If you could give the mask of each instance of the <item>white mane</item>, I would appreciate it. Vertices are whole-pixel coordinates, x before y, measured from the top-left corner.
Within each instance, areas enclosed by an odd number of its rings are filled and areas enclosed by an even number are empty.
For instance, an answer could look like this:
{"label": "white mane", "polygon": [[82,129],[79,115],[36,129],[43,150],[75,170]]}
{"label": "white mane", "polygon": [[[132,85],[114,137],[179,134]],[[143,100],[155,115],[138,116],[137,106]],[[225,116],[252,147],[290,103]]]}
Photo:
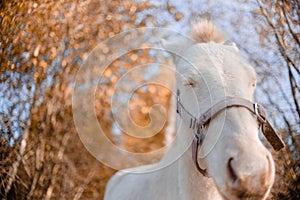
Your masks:
{"label": "white mane", "polygon": [[196,41],[200,43],[206,43],[211,42],[220,43],[224,43],[225,41],[224,37],[222,34],[218,32],[217,28],[214,24],[207,20],[203,20],[195,22],[194,23],[190,34],[192,38]]}

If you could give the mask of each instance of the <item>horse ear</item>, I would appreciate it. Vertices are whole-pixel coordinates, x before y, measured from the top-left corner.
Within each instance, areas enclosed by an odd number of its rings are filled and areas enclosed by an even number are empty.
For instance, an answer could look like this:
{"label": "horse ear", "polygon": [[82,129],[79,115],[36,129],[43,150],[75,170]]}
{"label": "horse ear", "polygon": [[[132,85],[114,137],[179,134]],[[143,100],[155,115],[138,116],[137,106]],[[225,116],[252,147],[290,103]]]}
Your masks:
{"label": "horse ear", "polygon": [[184,39],[180,38],[182,39],[177,39],[177,40],[173,42],[174,41],[170,41],[163,39],[161,39],[160,43],[163,49],[169,51],[171,53],[179,55],[181,54],[179,53],[183,51],[194,43],[194,41],[190,39]]}
{"label": "horse ear", "polygon": [[165,40],[166,39],[161,39],[161,44],[162,48],[170,52],[178,54],[176,53],[178,53],[182,50],[180,50],[180,45],[178,45],[178,43],[173,42]]}
{"label": "horse ear", "polygon": [[238,53],[239,51],[239,49],[236,44],[237,43],[226,41],[225,44],[226,45],[233,47],[233,49],[237,51]]}
{"label": "horse ear", "polygon": [[169,44],[168,45],[169,42],[167,40],[163,39],[160,40],[160,45],[164,48],[168,48]]}

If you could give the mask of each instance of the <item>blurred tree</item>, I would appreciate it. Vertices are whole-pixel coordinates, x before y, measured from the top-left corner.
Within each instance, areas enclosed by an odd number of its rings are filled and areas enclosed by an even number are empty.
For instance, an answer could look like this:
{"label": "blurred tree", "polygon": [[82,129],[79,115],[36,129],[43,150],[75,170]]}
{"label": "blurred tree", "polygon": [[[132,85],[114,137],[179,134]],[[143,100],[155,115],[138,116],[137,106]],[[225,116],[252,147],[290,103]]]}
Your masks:
{"label": "blurred tree", "polygon": [[[299,199],[300,183],[300,154],[299,150],[300,136],[300,84],[300,34],[300,5],[299,1],[289,0],[279,0],[273,1],[257,0],[260,9],[256,15],[260,22],[258,30],[260,34],[260,42],[262,47],[272,50],[276,49],[277,55],[274,55],[278,58],[275,65],[279,67],[277,77],[270,73],[270,68],[265,66],[264,77],[264,81],[271,83],[267,79],[273,79],[270,86],[262,87],[272,106],[276,108],[280,116],[276,116],[284,125],[281,131],[287,144],[284,152],[276,155],[276,161],[277,173],[275,185],[273,192],[274,198],[279,199]],[[276,91],[275,94],[282,96],[284,100],[279,102],[274,99],[274,93],[271,91]],[[256,60],[261,64],[265,65],[269,64],[263,60]],[[281,79],[286,81],[279,81]]]}
{"label": "blurred tree", "polygon": [[[0,25],[1,29],[0,40],[0,127],[0,196],[9,199],[73,199],[101,199],[106,182],[115,171],[103,165],[90,155],[81,143],[74,126],[72,112],[72,95],[76,73],[93,48],[99,43],[125,30],[147,26],[170,26],[174,29],[186,33],[189,21],[199,15],[213,19],[221,29],[231,35],[230,39],[236,42],[241,51],[256,68],[258,75],[258,96],[267,96],[268,108],[276,108],[272,117],[276,126],[281,129],[287,145],[286,152],[273,153],[277,161],[277,176],[271,199],[299,199],[299,147],[299,81],[299,2],[294,0],[277,0],[272,2],[263,0],[247,1],[242,0],[228,1],[215,1],[205,0],[182,2],[178,1],[152,2],[93,0],[82,1],[64,0],[55,2],[44,0],[2,0],[0,4]],[[120,77],[137,65],[156,62],[157,52],[144,49],[130,52],[113,62],[105,72],[102,84],[98,86],[95,95],[95,109],[98,120],[111,140],[125,149],[134,152],[146,152],[159,149],[165,142],[164,129],[154,137],[143,140],[119,133],[112,119],[110,98]],[[139,125],[145,125],[149,123],[148,111],[153,104],[158,103],[168,108],[170,95],[170,91],[158,85],[148,85],[135,91],[129,105],[132,119]],[[256,9],[255,20],[248,14]],[[256,30],[251,31],[251,19],[255,25]],[[258,35],[261,43],[256,43],[255,39]],[[257,47],[251,50],[251,45]],[[107,52],[111,49],[102,49]]]}
{"label": "blurred tree", "polygon": [[[0,17],[1,22],[0,49],[0,61],[1,65],[0,84],[1,97],[0,118],[1,143],[0,154],[0,172],[1,176],[0,194],[2,198],[13,199],[98,199],[102,198],[106,182],[115,171],[103,165],[90,155],[81,143],[74,126],[72,115],[72,93],[76,73],[90,51],[100,42],[119,33],[125,29],[145,26],[149,18],[136,17],[140,11],[153,7],[150,3],[144,2],[92,0],[84,1],[65,0],[56,2],[43,0],[29,1],[2,1]],[[96,93],[97,100],[95,105],[97,117],[110,135],[112,124],[110,98],[116,81],[122,75],[120,61],[112,63],[106,74],[107,82],[100,87]],[[151,89],[141,93],[150,102],[142,103],[142,107],[135,111],[140,123],[147,124],[147,108],[155,102],[167,106],[171,91],[158,90],[156,85]],[[163,146],[163,130],[158,136],[143,143],[126,140],[127,149],[137,149],[145,152]],[[133,67],[137,57],[144,62],[151,62],[147,50],[128,55],[132,62],[123,61],[122,65],[126,71]],[[160,99],[152,100],[153,93],[157,93]],[[143,146],[140,148],[134,147],[135,143]],[[118,144],[118,138],[112,140]],[[156,141],[160,141],[157,146]],[[148,145],[152,143],[156,145]]]}

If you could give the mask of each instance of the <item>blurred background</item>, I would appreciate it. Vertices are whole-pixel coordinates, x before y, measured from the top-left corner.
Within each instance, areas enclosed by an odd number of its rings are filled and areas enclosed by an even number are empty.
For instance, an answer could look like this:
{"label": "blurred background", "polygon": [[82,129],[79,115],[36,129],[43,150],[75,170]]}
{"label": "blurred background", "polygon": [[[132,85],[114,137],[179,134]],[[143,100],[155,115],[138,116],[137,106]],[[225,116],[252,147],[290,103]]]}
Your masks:
{"label": "blurred background", "polygon": [[[1,0],[0,5],[0,127],[0,199],[102,199],[107,181],[116,171],[100,162],[91,155],[82,144],[75,127],[72,110],[72,97],[76,74],[92,50],[100,43],[124,31],[144,27],[157,27],[168,28],[183,34],[188,34],[190,23],[200,17],[212,20],[225,35],[228,40],[235,42],[244,58],[255,67],[258,75],[257,91],[254,98],[266,107],[272,122],[286,143],[286,149],[275,153],[266,142],[276,162],[276,180],[269,199],[300,199],[300,154],[300,66],[300,2],[296,0],[240,0],[226,1],[220,0],[156,1],[62,0],[55,1],[47,0]],[[95,110],[97,118],[106,135],[115,144],[131,152],[150,152],[163,148],[175,135],[166,130],[175,123],[169,119],[171,92],[168,88],[153,84],[147,84],[136,89],[135,81],[137,77],[127,80],[122,93],[117,95],[117,101],[130,98],[128,106],[131,118],[142,127],[150,123],[149,110],[155,103],[164,106],[166,122],[160,132],[151,138],[141,139],[124,134],[114,119],[113,113],[123,112],[113,105],[111,99],[115,92],[115,86],[122,76],[137,66],[148,64],[140,79],[149,80],[155,78],[170,81],[170,86],[175,81],[159,67],[163,64],[172,65],[171,57],[157,50],[145,48],[126,52],[107,67],[95,92]],[[110,52],[110,46],[102,49],[105,54]],[[130,97],[125,93],[135,89]],[[126,49],[128,43],[118,44]],[[162,113],[156,112],[158,118]]]}

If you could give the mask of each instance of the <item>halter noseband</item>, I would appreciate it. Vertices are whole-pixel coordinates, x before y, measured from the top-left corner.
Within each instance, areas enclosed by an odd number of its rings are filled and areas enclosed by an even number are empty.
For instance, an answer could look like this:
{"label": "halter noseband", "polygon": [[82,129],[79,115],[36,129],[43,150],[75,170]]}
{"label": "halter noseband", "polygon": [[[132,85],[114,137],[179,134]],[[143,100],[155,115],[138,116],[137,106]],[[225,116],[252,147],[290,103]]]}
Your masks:
{"label": "halter noseband", "polygon": [[198,118],[194,117],[191,113],[186,110],[182,104],[180,98],[180,92],[181,91],[177,90],[177,112],[180,116],[183,122],[191,128],[196,130],[192,144],[192,159],[195,164],[198,171],[205,176],[208,176],[207,170],[200,167],[197,159],[198,155],[198,147],[202,144],[205,137],[203,130],[210,120],[220,112],[226,108],[235,107],[244,107],[257,116],[258,122],[261,128],[264,135],[275,151],[279,151],[285,146],[284,143],[280,137],[275,131],[269,122],[266,117],[266,113],[264,108],[261,104],[254,103],[246,99],[238,97],[227,97],[223,100],[220,101],[211,107]]}

